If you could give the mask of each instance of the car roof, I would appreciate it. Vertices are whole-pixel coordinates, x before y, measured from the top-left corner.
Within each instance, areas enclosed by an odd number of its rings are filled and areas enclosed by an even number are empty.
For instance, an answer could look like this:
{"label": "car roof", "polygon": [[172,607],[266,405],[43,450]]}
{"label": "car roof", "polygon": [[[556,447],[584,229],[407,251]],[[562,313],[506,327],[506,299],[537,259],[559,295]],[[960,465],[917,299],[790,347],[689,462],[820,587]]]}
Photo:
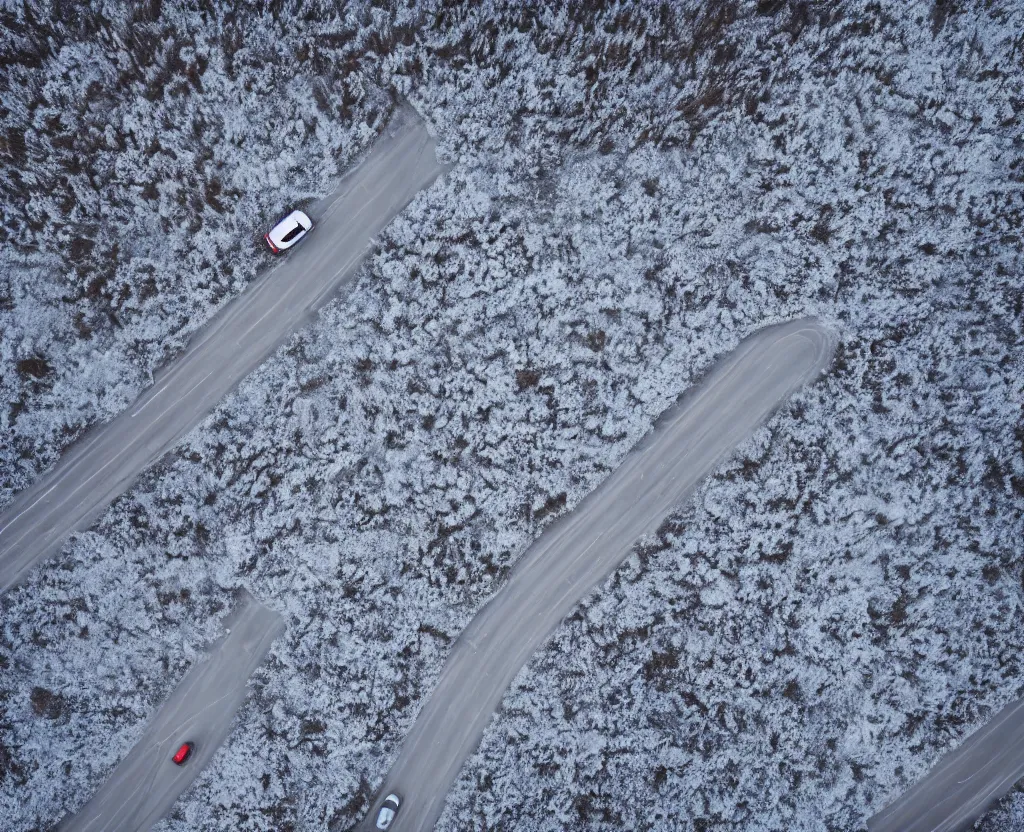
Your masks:
{"label": "car roof", "polygon": [[296,209],[292,211],[283,218],[280,222],[294,221],[302,225],[308,230],[312,226],[312,222],[308,215],[301,210]]}
{"label": "car roof", "polygon": [[280,248],[288,248],[298,235],[294,234],[298,226],[302,228],[303,234],[311,229],[313,224],[310,218],[302,210],[293,210],[278,221],[268,233],[268,238],[272,243]]}

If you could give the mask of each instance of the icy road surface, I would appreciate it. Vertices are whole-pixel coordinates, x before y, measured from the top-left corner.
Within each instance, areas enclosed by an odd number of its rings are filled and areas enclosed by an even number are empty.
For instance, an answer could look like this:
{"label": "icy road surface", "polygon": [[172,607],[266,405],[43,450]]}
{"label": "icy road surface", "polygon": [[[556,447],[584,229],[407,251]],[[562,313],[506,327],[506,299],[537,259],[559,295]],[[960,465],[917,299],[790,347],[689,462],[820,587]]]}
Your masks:
{"label": "icy road surface", "polygon": [[971,829],[979,818],[1013,787],[1024,775],[1024,701],[1018,700],[1009,704],[984,726],[941,760],[924,779],[905,793],[891,805],[868,821],[869,832],[958,832]]}
{"label": "icy road surface", "polygon": [[[167,701],[152,719],[140,740],[117,766],[99,792],[74,815],[65,819],[57,828],[58,832],[145,832],[170,809],[176,799],[197,777],[230,732],[234,714],[245,698],[248,678],[263,660],[272,642],[284,629],[283,619],[243,591],[239,604],[225,623],[228,631],[211,649],[209,657],[192,666]],[[195,748],[189,760],[181,767],[170,759],[184,741],[193,741]]]}
{"label": "icy road surface", "polygon": [[402,805],[390,832],[431,831],[441,814],[447,794],[465,760],[473,753],[515,675],[577,603],[615,570],[641,536],[654,532],[670,513],[691,497],[698,485],[794,392],[817,377],[830,362],[837,337],[815,320],[800,320],[766,328],[744,339],[734,351],[719,361],[700,385],[683,395],[609,477],[570,513],[548,526],[515,566],[507,582],[480,611],[456,641],[435,688],[417,718],[359,830],[371,830],[383,798],[392,791],[402,795]]}
{"label": "icy road surface", "polygon": [[307,237],[225,308],[193,339],[182,356],[158,375],[155,382],[133,405],[111,422],[94,427],[64,455],[54,468],[16,498],[0,520],[0,594],[22,580],[39,560],[56,554],[70,532],[87,529],[142,471],[158,460],[299,326],[353,276],[370,249],[374,237],[422,190],[444,171],[436,159],[434,143],[420,118],[407,110],[400,112],[363,161],[342,182],[337,192],[309,211],[317,225]]}

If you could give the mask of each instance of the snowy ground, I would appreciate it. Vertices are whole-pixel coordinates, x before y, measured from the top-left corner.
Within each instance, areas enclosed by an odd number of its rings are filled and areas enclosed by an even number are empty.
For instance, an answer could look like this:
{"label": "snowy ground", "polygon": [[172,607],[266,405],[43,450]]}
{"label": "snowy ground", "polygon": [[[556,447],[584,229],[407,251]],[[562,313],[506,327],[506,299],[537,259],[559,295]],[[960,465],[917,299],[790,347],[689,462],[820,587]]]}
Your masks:
{"label": "snowy ground", "polygon": [[[463,13],[354,7],[346,13],[186,15],[164,2],[155,22],[122,20],[121,6],[78,14],[4,12],[4,25],[44,34],[15,38],[0,74],[0,176],[1,486],[8,501],[88,424],[123,407],[167,356],[261,267],[256,232],[283,204],[317,196],[369,142],[399,91],[433,124],[453,171],[392,224],[356,286],[261,368],[167,460],[27,584],[0,600],[0,818],[10,830],[42,829],[94,791],[217,627],[233,588],[243,585],[288,621],[228,744],[161,829],[313,829],[358,818],[439,671],[449,644],[539,530],[598,483],[690,381],[749,331],[786,318],[815,313],[842,333],[834,370],[768,426],[569,620],[521,675],[454,792],[439,829],[592,830],[857,829],[1002,704],[1021,695],[1024,479],[1022,288],[1024,8],[998,4],[952,13],[948,4],[843,4],[841,11],[766,1],[573,15],[490,8]],[[1024,794],[1013,794],[980,823],[985,831],[1024,829]]]}

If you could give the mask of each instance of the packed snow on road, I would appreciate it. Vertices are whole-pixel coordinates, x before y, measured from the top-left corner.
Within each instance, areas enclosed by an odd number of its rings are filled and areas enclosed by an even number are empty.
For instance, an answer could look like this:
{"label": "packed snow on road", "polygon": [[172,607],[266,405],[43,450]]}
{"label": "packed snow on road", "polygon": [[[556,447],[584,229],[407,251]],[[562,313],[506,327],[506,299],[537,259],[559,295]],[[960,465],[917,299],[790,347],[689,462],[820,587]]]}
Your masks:
{"label": "packed snow on road", "polygon": [[[28,832],[80,807],[101,785],[208,642],[240,586],[283,615],[287,629],[257,673],[228,741],[158,830],[347,828],[364,816],[457,636],[540,532],[602,481],[670,404],[745,335],[779,321],[813,315],[840,334],[833,366],[768,423],[564,622],[518,678],[450,795],[437,829],[855,829],[918,780],[936,760],[1023,691],[1020,540],[1024,537],[1022,418],[1022,9],[854,2],[833,8],[755,1],[539,12],[528,5],[350,4],[338,12],[190,10],[168,1],[62,13],[31,3],[2,14],[0,152],[4,244],[0,253],[0,508],[43,473],[87,427],[120,413],[210,318],[274,260],[261,237],[285,211],[311,205],[360,159],[403,97],[426,119],[451,170],[385,229],[358,279],[280,349],[95,524],[0,601],[0,828]],[[1012,793],[978,826],[987,832],[1024,827],[1024,797]]]}

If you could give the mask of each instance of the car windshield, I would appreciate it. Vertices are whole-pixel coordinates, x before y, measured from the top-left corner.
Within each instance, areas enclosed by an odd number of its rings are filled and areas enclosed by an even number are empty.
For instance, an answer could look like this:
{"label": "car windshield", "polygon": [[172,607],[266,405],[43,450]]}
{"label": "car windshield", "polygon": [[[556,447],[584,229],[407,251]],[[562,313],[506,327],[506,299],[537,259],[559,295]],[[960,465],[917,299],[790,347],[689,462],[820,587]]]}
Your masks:
{"label": "car windshield", "polygon": [[304,228],[301,224],[297,224],[295,227],[282,237],[282,242],[289,242],[304,232]]}

